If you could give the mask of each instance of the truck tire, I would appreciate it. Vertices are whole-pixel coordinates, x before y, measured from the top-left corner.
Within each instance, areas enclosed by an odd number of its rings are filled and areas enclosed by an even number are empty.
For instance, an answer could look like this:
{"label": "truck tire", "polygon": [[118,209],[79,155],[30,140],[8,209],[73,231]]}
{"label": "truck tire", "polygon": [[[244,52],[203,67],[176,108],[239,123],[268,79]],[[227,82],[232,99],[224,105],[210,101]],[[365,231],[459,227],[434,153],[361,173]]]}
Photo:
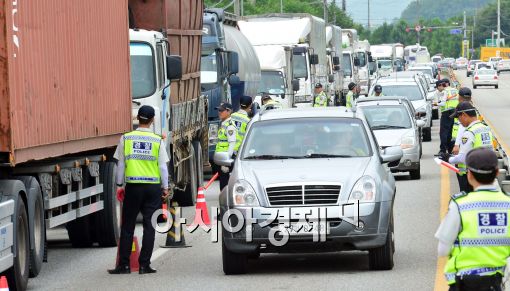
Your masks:
{"label": "truck tire", "polygon": [[247,271],[247,255],[243,254],[236,253],[229,251],[225,245],[224,241],[222,241],[222,254],[223,270],[225,275],[245,274]]}
{"label": "truck tire", "polygon": [[14,227],[16,237],[14,238],[15,254],[13,267],[7,270],[6,274],[9,286],[14,290],[26,290],[29,276],[29,262],[30,256],[29,249],[30,251],[29,242],[29,228],[28,217],[24,201],[19,195],[16,200]]}
{"label": "truck tire", "polygon": [[409,172],[411,180],[419,180],[421,177],[421,166],[422,165],[418,164],[418,168],[413,170],[410,170]]}
{"label": "truck tire", "polygon": [[372,249],[369,250],[369,268],[372,270],[389,270],[393,269],[394,263],[393,257],[394,255],[394,247],[395,249],[394,240],[393,213],[392,212],[391,216],[386,241],[384,245],[378,248]]}
{"label": "truck tire", "polygon": [[30,258],[29,269],[29,274],[31,278],[36,277],[39,273],[42,267],[43,260],[44,260],[46,233],[44,215],[44,204],[40,185],[35,177],[28,176],[16,177],[24,183],[27,193],[28,207],[29,235],[30,249],[29,253]]}
{"label": "truck tire", "polygon": [[93,242],[93,238],[91,234],[90,221],[90,215],[81,217],[67,223],[66,227],[70,241],[72,246],[76,248],[84,248],[92,246]]}
{"label": "truck tire", "polygon": [[104,209],[94,215],[95,228],[97,229],[97,240],[100,246],[105,247],[112,247],[117,245],[117,242],[120,237],[120,233],[121,207],[120,203],[116,198],[117,187],[115,182],[116,176],[116,164],[112,162],[105,162],[100,169],[100,182],[103,183],[103,193]]}
{"label": "truck tire", "polygon": [[204,180],[204,169],[203,158],[202,147],[200,141],[194,141],[193,144],[195,157],[196,163],[197,183],[199,187],[203,186]]}
{"label": "truck tire", "polygon": [[185,191],[175,190],[174,199],[180,206],[184,207],[193,206],[196,204],[196,200],[198,187],[196,171],[195,152],[193,148],[191,149],[192,155],[187,161],[187,168],[189,169],[190,177],[190,182],[186,186]]}

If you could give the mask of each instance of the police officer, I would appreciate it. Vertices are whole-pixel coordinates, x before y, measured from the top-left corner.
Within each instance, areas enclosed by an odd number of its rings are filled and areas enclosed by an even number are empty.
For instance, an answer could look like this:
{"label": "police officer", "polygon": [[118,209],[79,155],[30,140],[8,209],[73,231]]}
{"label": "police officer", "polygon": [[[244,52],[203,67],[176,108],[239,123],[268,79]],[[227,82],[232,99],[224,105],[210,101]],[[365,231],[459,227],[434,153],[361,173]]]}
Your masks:
{"label": "police officer", "polygon": [[269,94],[264,94],[261,99],[263,107],[262,105],[263,110],[264,109],[271,109],[282,108],[282,106],[280,102],[276,100],[273,100]]}
{"label": "police officer", "polygon": [[434,236],[439,240],[438,247],[438,255],[448,257],[444,272],[451,290],[502,290],[501,284],[507,259],[510,255],[510,232],[508,228],[510,209],[510,197],[496,188],[493,183],[498,173],[498,160],[496,155],[492,150],[485,148],[478,148],[470,151],[466,156],[467,172],[467,177],[474,190],[468,193],[464,192],[453,195],[449,204],[448,212]]}
{"label": "police officer", "polygon": [[315,84],[314,95],[315,93],[314,103],[313,107],[327,107],[328,105],[328,97],[326,93],[324,91],[321,83],[317,83]]}
{"label": "police officer", "polygon": [[348,87],[349,91],[346,96],[346,107],[348,108],[352,108],[354,104],[354,95],[356,88],[356,84],[353,82],[352,82],[348,84]]}
{"label": "police officer", "polygon": [[466,159],[466,155],[471,149],[483,147],[492,150],[493,138],[490,128],[478,120],[476,109],[471,103],[465,101],[459,104],[456,108],[454,114],[452,114],[452,118],[458,118],[460,122],[465,128],[465,129],[462,135],[460,147],[458,155],[448,158],[447,161],[452,164],[457,164],[460,171],[458,178],[460,190],[468,192],[472,189],[468,183],[468,179],[466,175],[467,171],[465,164]]}
{"label": "police officer", "polygon": [[153,273],[157,271],[149,266],[154,244],[155,230],[151,223],[151,218],[154,212],[162,206],[162,200],[169,197],[167,164],[169,160],[162,138],[154,133],[150,127],[154,120],[155,110],[150,106],[145,105],[139,108],[138,115],[139,127],[135,130],[126,134],[121,138],[114,156],[118,161],[116,182],[121,191],[125,181],[125,196],[123,201],[121,230],[119,248],[119,261],[116,268],[107,272],[111,274],[130,274],[130,259],[133,236],[137,215],[141,210],[143,218],[143,235],[142,246],[139,258],[139,274]]}
{"label": "police officer", "polygon": [[[461,142],[461,139],[465,129],[459,121],[457,117],[454,120],[454,125],[452,129],[452,139],[454,142],[454,147],[452,151],[454,155],[458,154]],[[472,101],[472,93],[470,89],[466,87],[463,87],[459,89],[459,103],[465,102],[465,101],[470,103],[473,104]]]}
{"label": "police officer", "polygon": [[458,104],[459,104],[458,97],[458,93],[457,89],[450,87],[448,79],[442,79],[437,88],[442,94],[439,104],[441,113],[440,122],[440,148],[439,155],[451,152],[453,145],[451,141],[451,137],[454,121],[454,119],[450,117]]}
{"label": "police officer", "polygon": [[251,112],[252,108],[252,98],[249,96],[242,96],[240,100],[240,110],[232,114],[231,118],[238,131],[239,137],[240,135],[240,140],[236,143],[235,152],[237,152],[241,143],[244,138],[246,132],[247,126],[251,118],[249,116]]}
{"label": "police officer", "polygon": [[375,85],[374,88],[374,92],[375,92],[374,96],[378,97],[383,96],[385,95],[382,93],[382,86],[380,85]]}
{"label": "police officer", "polygon": [[[231,117],[232,109],[232,105],[228,103],[223,102],[216,108],[219,112],[219,116],[222,122],[220,128],[218,132],[218,143],[217,141],[215,152],[228,152],[229,157],[233,158],[235,151],[236,147],[240,144],[240,137],[238,133],[238,130],[233,121]],[[230,174],[231,167],[220,166],[218,165],[216,166],[221,170],[217,172],[219,172],[220,190],[227,186]]]}

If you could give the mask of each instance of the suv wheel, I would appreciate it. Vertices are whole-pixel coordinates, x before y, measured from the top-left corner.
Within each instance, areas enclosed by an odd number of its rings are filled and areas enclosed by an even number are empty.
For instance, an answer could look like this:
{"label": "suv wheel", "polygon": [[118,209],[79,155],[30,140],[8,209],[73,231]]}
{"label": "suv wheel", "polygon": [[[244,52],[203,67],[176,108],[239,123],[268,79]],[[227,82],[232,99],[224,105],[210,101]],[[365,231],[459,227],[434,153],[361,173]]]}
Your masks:
{"label": "suv wheel", "polygon": [[222,250],[223,270],[225,275],[244,274],[247,272],[247,256],[244,254],[235,253],[228,250],[225,245],[224,241],[222,241]]}
{"label": "suv wheel", "polygon": [[427,142],[432,140],[431,133],[431,129],[429,126],[428,128],[424,128],[422,133],[423,137],[423,141],[427,141]]}
{"label": "suv wheel", "polygon": [[388,232],[385,244],[381,247],[369,250],[369,268],[372,270],[391,270],[394,265],[393,254],[394,256],[394,237],[393,216],[393,212],[390,219],[390,223],[388,227]]}

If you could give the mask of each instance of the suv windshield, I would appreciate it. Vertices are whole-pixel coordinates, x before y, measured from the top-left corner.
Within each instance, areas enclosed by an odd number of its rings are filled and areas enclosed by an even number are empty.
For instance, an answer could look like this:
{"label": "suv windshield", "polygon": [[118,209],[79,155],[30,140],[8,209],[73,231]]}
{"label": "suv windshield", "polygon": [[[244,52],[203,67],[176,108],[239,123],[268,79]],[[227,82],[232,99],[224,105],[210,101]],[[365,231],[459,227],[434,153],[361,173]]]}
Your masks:
{"label": "suv windshield", "polygon": [[407,110],[404,105],[384,105],[382,106],[378,105],[376,106],[363,106],[361,107],[371,128],[374,130],[393,129],[407,129],[412,127],[412,123]]}
{"label": "suv windshield", "polygon": [[261,74],[261,79],[260,83],[259,92],[262,92],[272,94],[281,94],[285,93],[285,83],[282,72],[278,71],[262,71]]}
{"label": "suv windshield", "polygon": [[294,159],[317,158],[340,157],[366,157],[372,155],[368,138],[361,120],[349,118],[295,118],[291,119],[265,121],[253,123],[243,146],[242,155],[242,159]]}
{"label": "suv windshield", "polygon": [[381,84],[382,88],[383,86],[383,91],[386,96],[403,96],[412,101],[420,100],[424,99],[424,96],[423,96],[418,84],[402,85],[389,85]]}

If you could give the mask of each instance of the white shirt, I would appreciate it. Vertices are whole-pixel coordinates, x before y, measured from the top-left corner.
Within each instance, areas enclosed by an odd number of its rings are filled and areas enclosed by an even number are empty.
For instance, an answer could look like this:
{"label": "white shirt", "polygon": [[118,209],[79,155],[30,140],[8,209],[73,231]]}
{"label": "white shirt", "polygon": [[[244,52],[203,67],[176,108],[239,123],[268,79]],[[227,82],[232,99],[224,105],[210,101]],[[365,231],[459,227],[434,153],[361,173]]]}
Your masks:
{"label": "white shirt", "polygon": [[[163,140],[159,149],[158,161],[160,172],[161,184],[162,188],[168,188],[168,170],[167,163],[169,162],[169,158],[166,149],[166,144]],[[114,156],[115,159],[117,159],[117,170],[116,183],[120,185],[120,184],[124,184],[125,176],[125,168],[124,145],[124,137],[122,136],[116,149]],[[137,128],[136,131],[147,132],[153,132],[153,130],[149,128]]]}
{"label": "white shirt", "polygon": [[[449,205],[448,212],[442,221],[440,225],[435,234],[435,238],[439,239],[438,248],[438,256],[448,256],[456,239],[461,230],[461,219],[460,214],[457,203],[451,199]],[[493,185],[483,185],[475,189],[475,191],[486,190],[499,190]]]}
{"label": "white shirt", "polygon": [[[472,132],[469,131],[465,129],[462,134],[460,142],[460,146],[458,155],[449,158],[449,163],[454,164],[458,164],[460,163],[465,164],[465,159],[468,152],[473,149],[473,146],[475,138]],[[480,121],[476,120],[472,122],[471,122],[467,128],[468,128],[474,124],[479,122]]]}

